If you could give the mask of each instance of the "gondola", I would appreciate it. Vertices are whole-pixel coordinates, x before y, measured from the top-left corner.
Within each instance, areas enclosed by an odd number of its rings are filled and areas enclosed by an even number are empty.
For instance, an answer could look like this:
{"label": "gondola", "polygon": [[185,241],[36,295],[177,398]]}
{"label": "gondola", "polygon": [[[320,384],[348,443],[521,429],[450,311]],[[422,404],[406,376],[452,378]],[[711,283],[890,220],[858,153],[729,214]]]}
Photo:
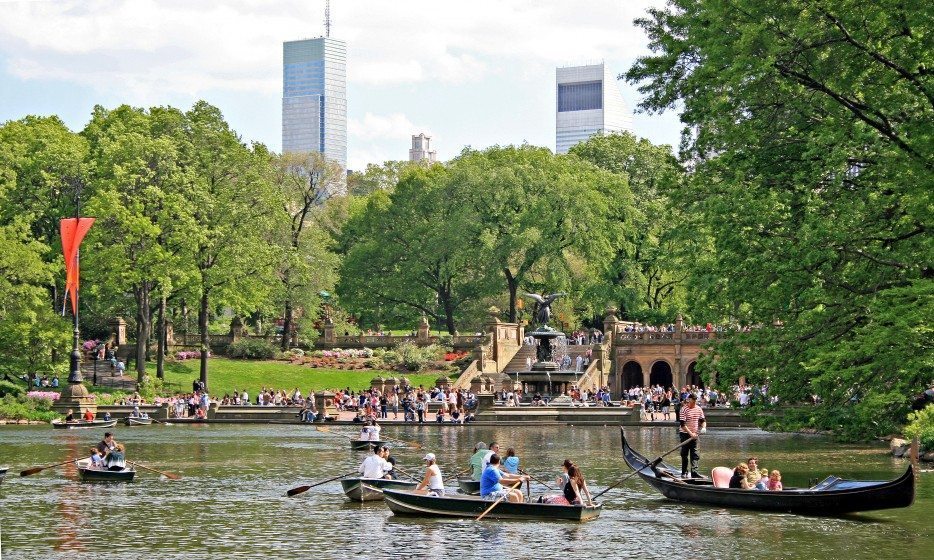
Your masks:
{"label": "gondola", "polygon": [[57,420],[53,420],[51,423],[54,429],[78,429],[101,428],[109,428],[114,427],[117,423],[116,418],[111,420],[96,420],[88,421],[84,420],[68,422]]}
{"label": "gondola", "polygon": [[670,475],[669,471],[677,472],[672,466],[661,463],[653,469],[651,461],[631,448],[621,427],[623,457],[628,466],[638,472],[639,477],[666,497],[678,501],[724,507],[830,516],[856,512],[905,507],[912,505],[914,497],[914,474],[910,465],[903,475],[892,481],[869,481],[849,480],[831,476],[809,488],[786,488],[782,491],[747,490],[715,487],[710,479],[691,479],[683,480]]}
{"label": "gondola", "polygon": [[345,495],[352,501],[362,502],[367,501],[377,501],[383,499],[383,490],[387,488],[407,490],[411,490],[418,486],[416,482],[398,480],[382,479],[360,478],[349,478],[340,480]]}
{"label": "gondola", "polygon": [[123,419],[124,424],[128,426],[141,426],[150,425],[154,422],[152,418],[133,417],[127,417]]}
{"label": "gondola", "polygon": [[[460,494],[439,497],[411,491],[387,489],[383,491],[384,500],[392,512],[397,515],[410,515],[426,517],[451,517],[476,518],[494,503],[476,496]],[[592,507],[585,506],[532,503],[511,503],[504,500],[485,516],[489,518],[525,520],[543,520],[586,521],[598,518],[603,505],[598,504]]]}
{"label": "gondola", "polygon": [[459,491],[464,494],[473,495],[479,495],[480,491],[480,481],[476,481],[470,478],[458,478],[458,483]]}
{"label": "gondola", "polygon": [[385,444],[387,442],[380,440],[368,440],[350,439],[351,450],[358,451],[372,450],[374,446],[380,446]]}
{"label": "gondola", "polygon": [[135,476],[136,472],[131,466],[118,471],[113,471],[96,468],[91,467],[91,463],[90,459],[82,459],[75,462],[78,472],[79,480],[86,482],[132,482]]}

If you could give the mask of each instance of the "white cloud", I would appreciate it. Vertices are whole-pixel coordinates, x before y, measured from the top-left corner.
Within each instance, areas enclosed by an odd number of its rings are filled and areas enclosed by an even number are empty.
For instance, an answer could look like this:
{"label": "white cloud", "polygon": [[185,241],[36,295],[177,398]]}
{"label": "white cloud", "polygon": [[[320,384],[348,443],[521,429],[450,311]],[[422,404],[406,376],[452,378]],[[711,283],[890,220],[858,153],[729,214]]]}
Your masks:
{"label": "white cloud", "polygon": [[367,112],[362,120],[348,119],[348,134],[362,140],[386,139],[395,140],[402,140],[409,139],[411,135],[423,132],[431,134],[425,127],[415,126],[403,113],[398,113],[382,116]]}
{"label": "white cloud", "polygon": [[[157,92],[193,94],[219,88],[268,94],[281,90],[281,41],[319,34],[322,30],[323,1],[282,0],[272,3],[255,0],[228,1],[223,4],[177,0],[97,0],[72,2],[0,2],[0,50],[16,56],[8,64],[10,73],[25,79],[50,78],[69,80],[105,91],[127,87],[140,97]],[[527,65],[550,65],[616,57],[630,58],[645,49],[642,33],[631,33],[631,20],[662,0],[631,2],[604,0],[588,2],[585,9],[573,2],[524,0],[509,2],[484,0],[467,3],[421,0],[333,2],[333,36],[348,41],[348,79],[361,84],[392,84],[434,81],[458,84],[480,79],[485,73],[507,67],[519,72]]]}

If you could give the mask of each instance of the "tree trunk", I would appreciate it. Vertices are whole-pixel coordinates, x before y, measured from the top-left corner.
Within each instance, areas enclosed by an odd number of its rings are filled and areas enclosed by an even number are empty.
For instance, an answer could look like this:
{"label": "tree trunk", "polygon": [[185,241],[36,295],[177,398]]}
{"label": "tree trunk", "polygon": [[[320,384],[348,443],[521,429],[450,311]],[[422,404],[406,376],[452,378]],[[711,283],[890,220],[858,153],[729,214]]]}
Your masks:
{"label": "tree trunk", "polygon": [[287,351],[291,345],[292,339],[291,333],[292,333],[294,318],[294,312],[291,300],[289,297],[285,302],[283,329],[281,348],[282,351]]}
{"label": "tree trunk", "polygon": [[509,323],[517,323],[517,298],[518,282],[511,272],[508,268],[504,268],[503,270],[507,283],[509,294]]}
{"label": "tree trunk", "polygon": [[158,310],[158,334],[156,364],[157,379],[164,379],[164,365],[167,341],[166,336],[166,299],[163,293]]}
{"label": "tree trunk", "polygon": [[208,356],[210,349],[208,327],[209,296],[206,289],[201,297],[199,313],[198,319],[201,343],[200,374],[200,381],[204,384],[205,390],[208,390]]}
{"label": "tree trunk", "polygon": [[148,282],[144,281],[135,288],[137,311],[136,363],[135,367],[137,374],[137,384],[142,383],[146,375],[147,343],[150,338],[151,321],[150,314],[150,286]]}

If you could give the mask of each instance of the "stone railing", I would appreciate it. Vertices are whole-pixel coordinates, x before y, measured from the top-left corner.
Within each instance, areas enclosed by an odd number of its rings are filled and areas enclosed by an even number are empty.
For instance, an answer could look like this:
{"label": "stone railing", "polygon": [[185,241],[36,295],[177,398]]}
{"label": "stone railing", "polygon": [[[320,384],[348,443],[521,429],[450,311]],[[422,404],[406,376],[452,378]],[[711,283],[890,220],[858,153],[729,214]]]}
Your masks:
{"label": "stone railing", "polygon": [[481,365],[479,360],[473,360],[461,373],[452,386],[453,390],[469,389],[471,381],[476,377],[482,373]]}
{"label": "stone railing", "polygon": [[453,348],[468,349],[482,343],[487,339],[487,335],[458,335],[450,337],[407,335],[340,335],[334,337],[333,342],[328,342],[320,337],[315,343],[316,348],[390,348],[405,342],[410,342],[422,346],[426,346],[430,344],[440,344],[442,339],[449,340]]}
{"label": "stone railing", "polygon": [[696,332],[647,331],[641,332],[624,332],[618,332],[613,343],[620,345],[647,344],[671,344],[675,343],[686,344],[703,344],[715,338],[717,333],[704,331]]}
{"label": "stone railing", "polygon": [[595,391],[600,388],[600,376],[602,364],[600,359],[595,359],[590,363],[585,371],[578,381],[578,388],[582,390]]}

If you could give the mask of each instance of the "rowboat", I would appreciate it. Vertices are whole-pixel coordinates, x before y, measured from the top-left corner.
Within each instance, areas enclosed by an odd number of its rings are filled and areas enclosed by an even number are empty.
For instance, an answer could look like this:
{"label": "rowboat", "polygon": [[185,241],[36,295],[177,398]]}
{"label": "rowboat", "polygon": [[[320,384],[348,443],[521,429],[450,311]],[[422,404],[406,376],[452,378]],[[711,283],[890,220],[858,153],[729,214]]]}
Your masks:
{"label": "rowboat", "polygon": [[117,422],[116,418],[111,420],[96,420],[88,421],[84,420],[68,422],[57,420],[53,420],[51,423],[54,429],[78,429],[101,428],[110,428],[115,426]]}
{"label": "rowboat", "polygon": [[136,472],[132,467],[125,468],[115,471],[92,467],[90,459],[83,459],[74,461],[78,471],[79,479],[86,482],[130,482],[134,479]]}
{"label": "rowboat", "polygon": [[345,495],[352,501],[377,501],[383,499],[383,490],[387,488],[407,490],[412,490],[417,486],[417,482],[385,479],[359,478],[348,478],[340,480]]}
{"label": "rowboat", "polygon": [[476,481],[470,478],[458,478],[459,491],[464,494],[473,495],[479,495],[480,491],[480,481]]}
{"label": "rowboat", "polygon": [[151,425],[154,421],[150,418],[131,417],[127,417],[122,420],[128,426],[138,426]]}
{"label": "rowboat", "polygon": [[711,479],[681,479],[668,473],[677,472],[672,466],[661,463],[653,469],[651,461],[630,447],[621,427],[623,457],[628,466],[638,472],[639,477],[666,497],[678,501],[716,506],[817,515],[838,515],[847,513],[905,507],[911,506],[914,498],[915,485],[913,469],[909,466],[905,473],[896,479],[888,481],[873,481],[851,480],[831,476],[809,488],[786,488],[780,491],[742,490],[715,486]]}
{"label": "rowboat", "polygon": [[385,444],[387,442],[380,440],[367,440],[351,439],[350,442],[352,450],[357,451],[372,450],[374,446],[380,446]]}
{"label": "rowboat", "polygon": [[0,467],[0,482],[1,484],[8,470],[8,467]]}
{"label": "rowboat", "polygon": [[[494,503],[476,496],[460,494],[448,495],[443,497],[433,496],[412,491],[385,489],[383,493],[385,503],[395,515],[412,515],[426,517],[457,517],[476,518]],[[485,516],[500,519],[585,521],[599,518],[602,505],[588,506],[533,503],[513,503],[503,500]]]}

